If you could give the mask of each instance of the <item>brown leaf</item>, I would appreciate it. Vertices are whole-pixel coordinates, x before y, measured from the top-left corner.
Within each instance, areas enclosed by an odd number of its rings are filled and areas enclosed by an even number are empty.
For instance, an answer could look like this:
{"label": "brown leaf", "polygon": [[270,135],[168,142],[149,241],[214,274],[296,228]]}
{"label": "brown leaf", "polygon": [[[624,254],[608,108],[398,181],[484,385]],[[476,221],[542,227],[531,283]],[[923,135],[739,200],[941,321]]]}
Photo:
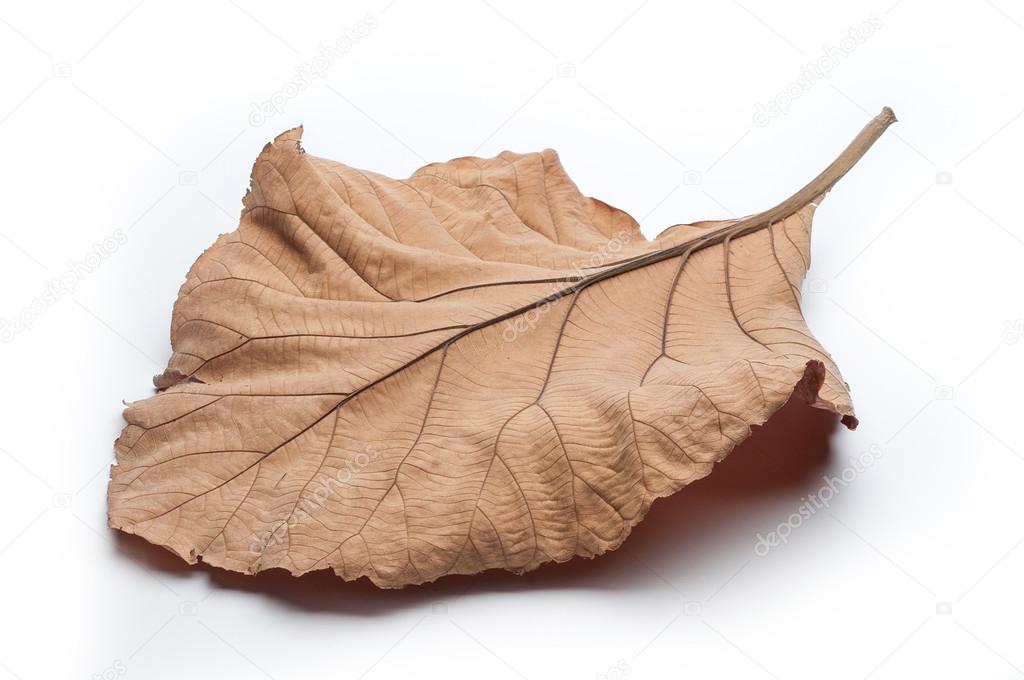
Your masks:
{"label": "brown leaf", "polygon": [[630,215],[579,193],[552,150],[427,165],[402,182],[304,154],[298,129],[281,134],[257,158],[238,230],[220,237],[191,268],[173,310],[171,359],[157,395],[128,407],[109,486],[109,525],[166,547],[186,559],[251,573],[280,566],[296,574],[328,567],[347,580],[366,576],[382,587],[395,587],[493,568],[524,572],[546,562],[596,555],[618,547],[655,501],[702,477],[794,394],[856,426],[852,405],[837,367],[807,330],[798,303],[808,261],[811,219],[820,199],[896,118],[886,108],[819,177],[774,209],[743,219],[674,226],[648,242]]}

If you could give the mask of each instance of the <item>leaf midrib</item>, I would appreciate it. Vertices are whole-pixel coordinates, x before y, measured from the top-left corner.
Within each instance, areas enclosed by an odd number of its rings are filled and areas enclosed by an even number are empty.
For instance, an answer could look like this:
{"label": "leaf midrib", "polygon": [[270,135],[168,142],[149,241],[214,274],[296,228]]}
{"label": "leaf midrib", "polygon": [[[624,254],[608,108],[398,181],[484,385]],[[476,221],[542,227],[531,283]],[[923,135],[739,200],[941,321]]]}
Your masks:
{"label": "leaf midrib", "polygon": [[885,106],[882,111],[868,123],[830,165],[796,193],[770,209],[678,244],[634,258],[582,278],[578,281],[533,302],[469,326],[386,373],[351,392],[309,424],[268,451],[257,460],[217,485],[145,520],[149,522],[171,513],[186,504],[221,488],[262,463],[274,453],[300,437],[359,395],[467,336],[480,330],[577,293],[601,281],[681,256],[688,260],[691,254],[735,238],[748,235],[793,215],[817,197],[825,193],[848,172],[896,119],[892,110]]}

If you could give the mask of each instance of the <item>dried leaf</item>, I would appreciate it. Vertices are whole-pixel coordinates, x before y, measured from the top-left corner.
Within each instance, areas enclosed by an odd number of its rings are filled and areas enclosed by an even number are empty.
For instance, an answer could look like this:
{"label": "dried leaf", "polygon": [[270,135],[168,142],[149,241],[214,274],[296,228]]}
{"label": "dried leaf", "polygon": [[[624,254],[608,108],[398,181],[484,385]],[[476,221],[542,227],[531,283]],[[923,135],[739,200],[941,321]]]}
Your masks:
{"label": "dried leaf", "polygon": [[856,424],[846,387],[835,365],[805,327],[798,301],[808,263],[811,219],[819,200],[896,118],[885,108],[822,175],[777,207],[744,219],[674,226],[648,242],[630,215],[579,193],[552,150],[427,165],[402,182],[304,154],[298,129],[282,134],[257,158],[238,230],[220,237],[193,265],[173,310],[171,361],[156,385],[163,391],[127,408],[109,488],[109,525],[166,547],[185,559],[251,573],[278,566],[297,574],[328,567],[347,580],[365,576],[386,588],[497,567],[523,573],[545,562],[599,554],[618,547],[655,501],[700,478],[795,394]]}

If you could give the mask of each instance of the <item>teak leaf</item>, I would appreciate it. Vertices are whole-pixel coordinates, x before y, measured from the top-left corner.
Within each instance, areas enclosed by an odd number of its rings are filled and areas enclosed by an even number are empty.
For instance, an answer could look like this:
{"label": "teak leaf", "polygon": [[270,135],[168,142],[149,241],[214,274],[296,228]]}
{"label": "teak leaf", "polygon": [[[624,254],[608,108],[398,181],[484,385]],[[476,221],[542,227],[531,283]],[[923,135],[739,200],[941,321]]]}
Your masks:
{"label": "teak leaf", "polygon": [[630,215],[578,192],[553,151],[431,164],[399,181],[307,155],[300,146],[301,128],[286,132],[265,147],[255,163],[238,230],[220,237],[192,266],[173,310],[169,369],[156,379],[158,394],[128,407],[109,486],[109,524],[197,561],[248,573],[279,567],[297,574],[328,567],[347,580],[366,576],[381,587],[399,587],[496,567],[521,572],[578,555],[590,557],[618,547],[655,501],[700,478],[794,394],[857,425],[846,386],[831,358],[809,333],[800,310],[801,285],[809,262],[811,219],[819,201],[896,118],[886,107],[821,175],[779,206],[745,219],[675,225],[648,242]]}

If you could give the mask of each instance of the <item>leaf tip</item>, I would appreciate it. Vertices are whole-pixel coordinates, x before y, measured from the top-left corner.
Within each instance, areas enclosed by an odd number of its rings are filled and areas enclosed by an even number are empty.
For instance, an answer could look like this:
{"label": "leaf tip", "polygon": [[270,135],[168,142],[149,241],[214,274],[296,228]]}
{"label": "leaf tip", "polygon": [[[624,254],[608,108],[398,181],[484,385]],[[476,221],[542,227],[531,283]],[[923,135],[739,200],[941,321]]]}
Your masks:
{"label": "leaf tip", "polygon": [[301,143],[301,141],[304,130],[303,125],[298,125],[279,134],[273,140],[272,145],[279,145],[292,144],[297,151],[301,154],[305,153]]}

